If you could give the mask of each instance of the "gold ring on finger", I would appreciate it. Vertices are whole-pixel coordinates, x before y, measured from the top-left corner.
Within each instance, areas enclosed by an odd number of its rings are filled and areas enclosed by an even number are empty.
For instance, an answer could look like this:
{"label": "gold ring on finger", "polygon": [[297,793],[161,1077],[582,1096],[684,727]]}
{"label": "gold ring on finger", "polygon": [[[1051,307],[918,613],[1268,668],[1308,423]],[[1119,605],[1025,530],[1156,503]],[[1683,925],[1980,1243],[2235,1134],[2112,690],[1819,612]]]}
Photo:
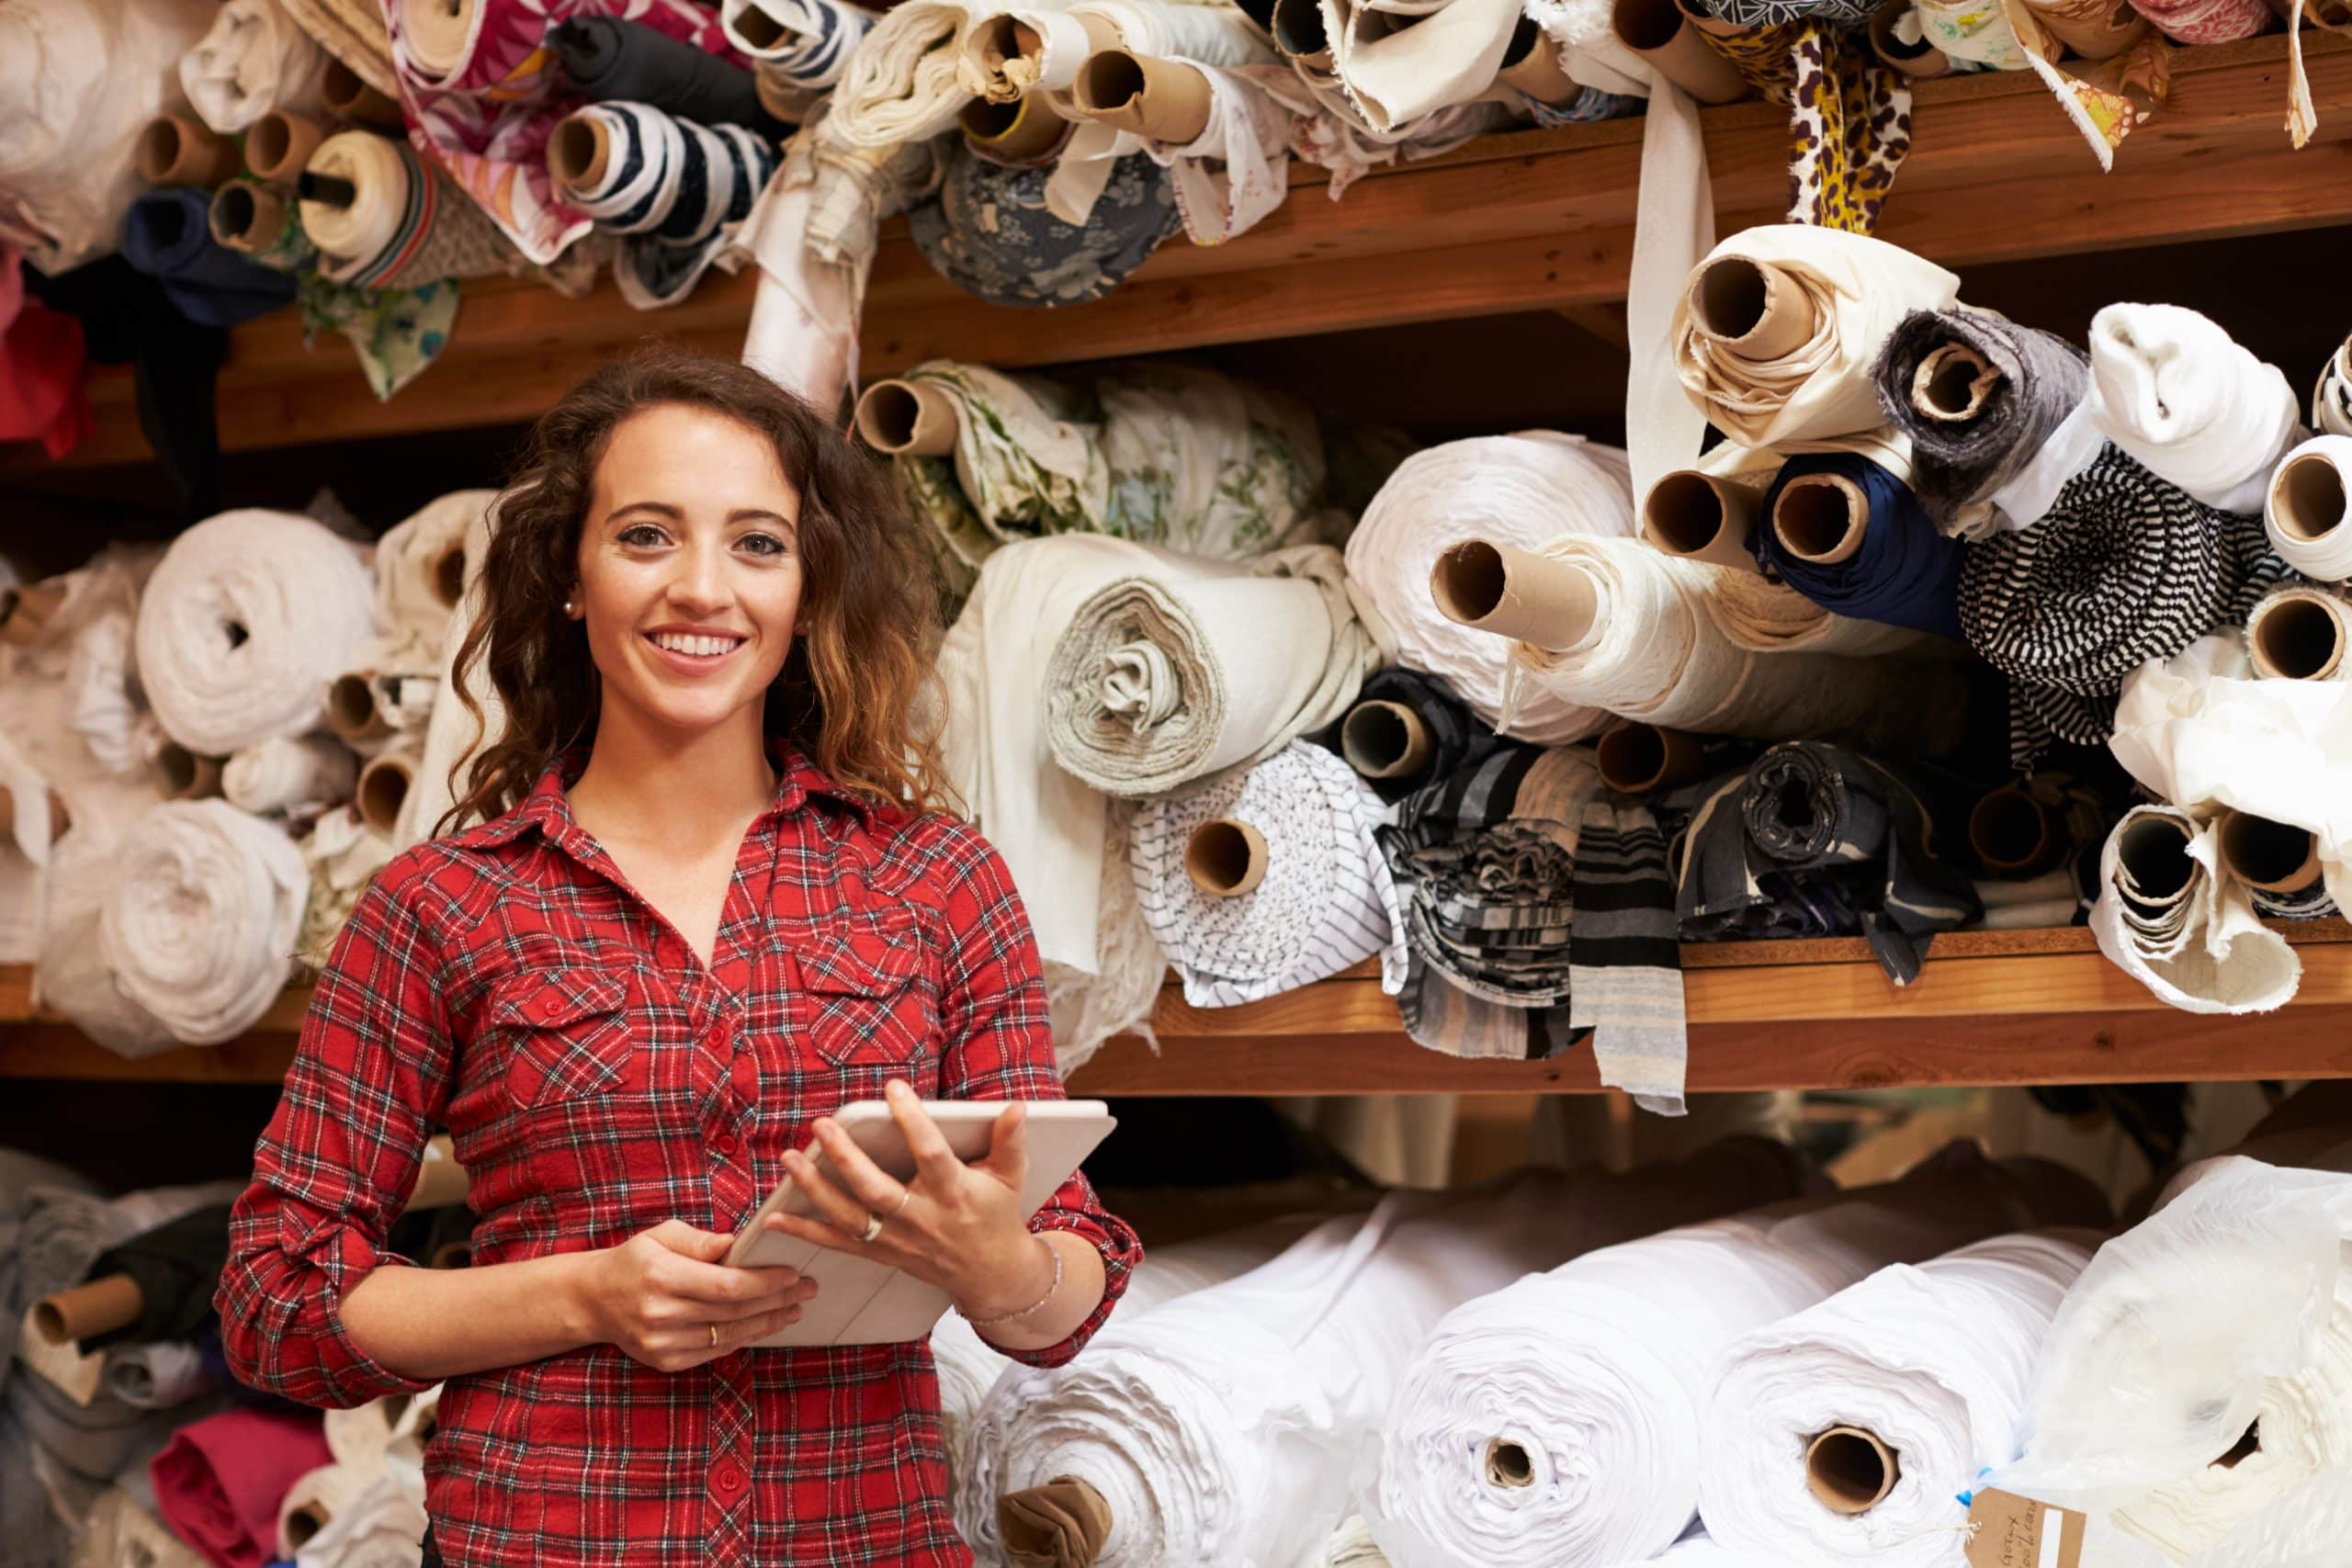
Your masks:
{"label": "gold ring on finger", "polygon": [[902,1213],[910,1202],[914,1194],[910,1186],[902,1190],[902,1197],[891,1212],[891,1217],[894,1218]]}
{"label": "gold ring on finger", "polygon": [[719,1348],[720,1338],[719,1328],[715,1321],[708,1325],[710,1347],[714,1351]]}

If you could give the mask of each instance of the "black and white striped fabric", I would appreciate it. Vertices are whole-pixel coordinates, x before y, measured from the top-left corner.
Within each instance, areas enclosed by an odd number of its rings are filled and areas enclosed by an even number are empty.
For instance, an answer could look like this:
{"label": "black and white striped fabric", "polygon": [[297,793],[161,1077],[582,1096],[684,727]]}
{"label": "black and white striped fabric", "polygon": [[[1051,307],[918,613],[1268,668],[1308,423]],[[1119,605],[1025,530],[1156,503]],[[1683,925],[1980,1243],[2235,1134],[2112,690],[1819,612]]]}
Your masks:
{"label": "black and white striped fabric", "polygon": [[1665,836],[1650,808],[1639,800],[1611,794],[1595,798],[1585,807],[1576,848],[1572,888],[1571,1023],[1593,1029],[1593,1048],[1601,1083],[1628,1090],[1642,1108],[1662,1114],[1683,1115],[1688,1052],[1684,989],[1677,930],[1675,886],[1668,871]]}
{"label": "black and white striped fabric", "polygon": [[2011,761],[2028,768],[2056,740],[2102,746],[2112,733],[2116,697],[2127,674],[2149,660],[2170,658],[2217,626],[2243,624],[2256,599],[2294,573],[2269,548],[2261,525],[2205,506],[2109,445],[2062,489],[2048,513],[2031,528],[1998,534],[1969,547],[1961,579],[1960,620],[1969,645],[2011,680]]}

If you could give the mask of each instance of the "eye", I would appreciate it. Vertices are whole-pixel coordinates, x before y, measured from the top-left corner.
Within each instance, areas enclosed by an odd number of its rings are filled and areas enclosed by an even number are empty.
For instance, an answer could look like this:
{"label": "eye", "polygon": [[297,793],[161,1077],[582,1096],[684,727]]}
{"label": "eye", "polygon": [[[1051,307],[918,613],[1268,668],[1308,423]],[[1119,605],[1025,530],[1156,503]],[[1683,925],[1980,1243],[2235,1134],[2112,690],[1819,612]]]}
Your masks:
{"label": "eye", "polygon": [[655,547],[665,542],[665,535],[657,525],[648,523],[640,523],[625,527],[616,536],[617,542],[629,547]]}
{"label": "eye", "polygon": [[755,532],[744,535],[738,544],[756,555],[772,557],[790,554],[791,545],[772,533]]}

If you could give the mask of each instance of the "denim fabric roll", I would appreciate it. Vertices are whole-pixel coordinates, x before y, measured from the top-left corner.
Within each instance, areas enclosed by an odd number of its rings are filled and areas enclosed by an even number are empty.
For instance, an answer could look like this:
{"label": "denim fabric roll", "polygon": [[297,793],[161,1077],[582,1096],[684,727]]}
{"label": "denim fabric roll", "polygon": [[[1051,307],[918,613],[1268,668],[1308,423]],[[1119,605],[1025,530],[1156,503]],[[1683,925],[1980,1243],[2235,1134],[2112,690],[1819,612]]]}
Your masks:
{"label": "denim fabric roll", "polygon": [[1759,564],[1816,605],[1833,613],[1960,639],[1958,597],[1964,547],[1941,535],[1909,487],[1870,459],[1848,452],[1794,456],[1782,467],[1765,497],[1762,509],[1770,525],[1756,529],[1751,544]]}
{"label": "denim fabric roll", "polygon": [[158,278],[169,301],[190,320],[203,325],[227,327],[258,317],[294,299],[296,286],[294,277],[217,243],[209,228],[209,192],[192,186],[153,191],[132,202],[123,228],[122,251],[132,268]]}
{"label": "denim fabric roll", "polygon": [[614,17],[569,17],[550,30],[547,39],[572,86],[593,102],[639,102],[689,121],[706,125],[736,124],[772,133],[777,124],[761,105],[752,73],[721,56],[641,24]]}

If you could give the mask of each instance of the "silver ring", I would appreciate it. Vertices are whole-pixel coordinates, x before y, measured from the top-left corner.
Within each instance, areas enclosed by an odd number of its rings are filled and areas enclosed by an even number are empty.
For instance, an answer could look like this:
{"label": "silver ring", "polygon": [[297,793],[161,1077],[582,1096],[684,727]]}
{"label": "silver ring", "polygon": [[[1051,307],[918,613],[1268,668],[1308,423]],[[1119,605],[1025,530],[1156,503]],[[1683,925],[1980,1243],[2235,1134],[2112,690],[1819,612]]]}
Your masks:
{"label": "silver ring", "polygon": [[859,1238],[862,1242],[869,1244],[877,1238],[883,1231],[885,1223],[883,1217],[877,1213],[869,1213],[867,1224]]}
{"label": "silver ring", "polygon": [[891,1216],[894,1218],[902,1213],[914,1196],[911,1186],[903,1190],[900,1201],[891,1211]]}
{"label": "silver ring", "polygon": [[718,1325],[715,1321],[708,1325],[710,1343],[710,1348],[715,1350],[719,1348],[720,1337]]}

